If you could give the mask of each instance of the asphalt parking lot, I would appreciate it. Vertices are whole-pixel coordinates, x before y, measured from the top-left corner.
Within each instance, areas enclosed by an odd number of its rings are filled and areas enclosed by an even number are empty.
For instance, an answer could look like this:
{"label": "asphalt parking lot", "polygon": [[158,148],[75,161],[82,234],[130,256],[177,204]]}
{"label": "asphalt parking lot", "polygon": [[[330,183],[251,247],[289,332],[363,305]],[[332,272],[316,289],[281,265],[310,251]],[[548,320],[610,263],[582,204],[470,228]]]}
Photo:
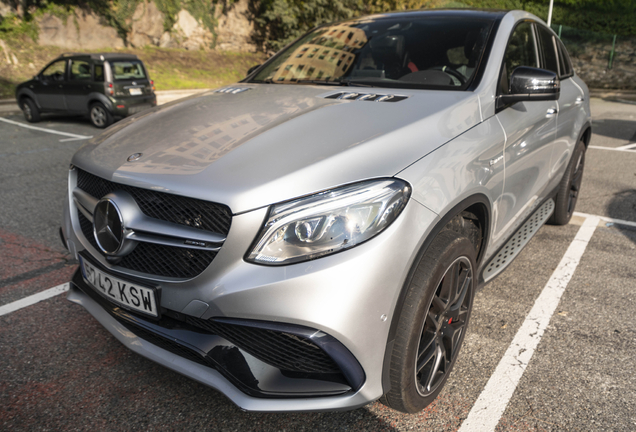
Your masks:
{"label": "asphalt parking lot", "polygon": [[0,324],[0,430],[289,430],[390,430],[605,431],[636,431],[636,136],[636,104],[592,99],[594,135],[588,150],[584,178],[575,218],[565,227],[544,226],[504,273],[478,290],[469,332],[451,379],[436,401],[418,415],[405,415],[389,409],[377,402],[350,412],[273,414],[242,412],[219,393],[157,365],[125,349],[82,308],[66,301],[62,286],[48,298],[30,305],[24,300],[69,281],[78,264],[64,251],[58,235],[70,158],[97,130],[83,119],[51,117],[30,128],[19,114],[0,117]]}

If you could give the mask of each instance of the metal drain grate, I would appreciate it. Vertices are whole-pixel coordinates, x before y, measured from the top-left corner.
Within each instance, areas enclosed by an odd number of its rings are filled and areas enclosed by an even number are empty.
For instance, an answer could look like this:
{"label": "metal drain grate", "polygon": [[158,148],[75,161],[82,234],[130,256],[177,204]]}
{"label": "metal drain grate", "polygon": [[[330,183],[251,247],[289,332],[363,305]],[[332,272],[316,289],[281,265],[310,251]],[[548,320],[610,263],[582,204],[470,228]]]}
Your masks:
{"label": "metal drain grate", "polygon": [[483,278],[486,283],[496,276],[508,266],[547,220],[553,212],[555,205],[554,201],[551,199],[546,202],[528,219],[490,262],[486,267],[483,273]]}

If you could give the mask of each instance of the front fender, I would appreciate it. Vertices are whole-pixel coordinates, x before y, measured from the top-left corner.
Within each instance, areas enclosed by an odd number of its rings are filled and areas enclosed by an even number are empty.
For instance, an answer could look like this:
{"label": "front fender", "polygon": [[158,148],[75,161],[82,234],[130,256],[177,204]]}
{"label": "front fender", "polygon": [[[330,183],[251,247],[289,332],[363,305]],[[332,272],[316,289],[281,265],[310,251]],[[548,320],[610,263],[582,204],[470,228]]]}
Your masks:
{"label": "front fender", "polygon": [[87,111],[89,110],[91,105],[96,102],[100,102],[106,106],[106,108],[112,112],[114,109],[113,102],[108,97],[101,93],[95,92],[91,92],[88,97],[87,107]]}
{"label": "front fender", "polygon": [[36,105],[40,110],[41,108],[38,99],[36,95],[32,90],[27,87],[22,87],[24,88],[19,88],[16,92],[16,100],[19,104],[21,99],[27,97],[33,100]]}

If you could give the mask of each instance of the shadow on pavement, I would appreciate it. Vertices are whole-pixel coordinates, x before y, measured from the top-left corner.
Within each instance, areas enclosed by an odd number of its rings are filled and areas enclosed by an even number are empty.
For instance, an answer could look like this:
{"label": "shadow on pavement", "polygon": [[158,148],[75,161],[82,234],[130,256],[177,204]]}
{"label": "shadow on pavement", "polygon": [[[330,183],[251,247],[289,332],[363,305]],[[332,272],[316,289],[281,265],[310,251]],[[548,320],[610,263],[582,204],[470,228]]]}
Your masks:
{"label": "shadow on pavement", "polygon": [[[636,222],[636,189],[628,189],[615,194],[608,206],[608,213],[609,217]],[[630,227],[622,225],[616,225],[615,227],[625,234],[626,237],[633,242],[636,243],[636,227]],[[636,182],[636,171],[635,174],[634,172]]]}
{"label": "shadow on pavement", "polygon": [[612,138],[626,140],[632,142],[636,142],[636,120],[601,119],[601,120],[592,120],[592,129],[594,134],[597,134]]}

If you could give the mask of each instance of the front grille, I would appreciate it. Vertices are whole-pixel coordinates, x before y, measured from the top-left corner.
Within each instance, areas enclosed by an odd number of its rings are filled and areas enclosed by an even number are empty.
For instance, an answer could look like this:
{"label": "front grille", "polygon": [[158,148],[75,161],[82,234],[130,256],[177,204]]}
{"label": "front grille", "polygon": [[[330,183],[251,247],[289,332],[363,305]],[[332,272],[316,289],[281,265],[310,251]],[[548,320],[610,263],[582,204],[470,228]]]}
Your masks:
{"label": "front grille", "polygon": [[284,371],[311,373],[341,373],[340,369],[332,359],[321,349],[309,340],[302,337],[282,332],[252,327],[224,323],[211,320],[204,320],[186,315],[186,323],[201,328],[226,339],[245,351],[264,362]]}
{"label": "front grille", "polygon": [[197,199],[175,195],[167,193],[134,187],[116,183],[101,178],[77,168],[77,187],[96,198],[100,199],[109,193],[119,190],[129,193],[135,200],[141,211],[148,216],[158,219],[226,235],[229,231],[232,217],[230,209],[226,206]]}
{"label": "front grille", "polygon": [[[127,269],[158,276],[181,278],[193,278],[205,270],[213,260],[217,252],[212,251],[166,246],[157,244],[140,242],[131,253],[125,256],[116,264],[120,267]],[[78,210],[79,221],[84,236],[95,249],[99,251],[93,232],[93,224]]]}
{"label": "front grille", "polygon": [[[119,184],[101,178],[77,168],[77,187],[98,199],[117,190],[125,191],[133,197],[142,212],[150,217],[217,233],[227,236],[231,223],[231,212],[227,206],[186,197]],[[133,251],[118,262],[118,267],[151,275],[176,278],[193,278],[200,274],[211,264],[217,253],[212,251],[139,242]],[[100,250],[94,238],[92,224],[78,209],[78,216],[81,229],[86,239],[96,250]]]}

